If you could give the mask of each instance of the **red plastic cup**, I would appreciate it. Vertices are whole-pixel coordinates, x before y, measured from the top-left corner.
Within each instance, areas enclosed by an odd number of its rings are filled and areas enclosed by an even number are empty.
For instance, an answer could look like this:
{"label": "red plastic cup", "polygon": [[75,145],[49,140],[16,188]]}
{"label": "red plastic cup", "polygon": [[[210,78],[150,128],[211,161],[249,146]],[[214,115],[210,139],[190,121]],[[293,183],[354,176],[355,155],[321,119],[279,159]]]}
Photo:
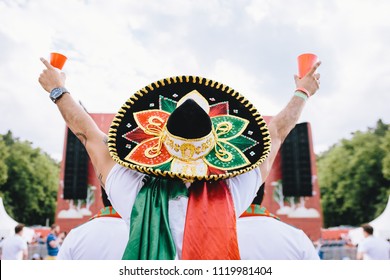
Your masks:
{"label": "red plastic cup", "polygon": [[62,70],[63,67],[67,59],[67,57],[60,53],[59,53],[54,52],[50,53],[50,64],[56,68],[60,70]]}
{"label": "red plastic cup", "polygon": [[302,54],[297,57],[298,63],[298,76],[301,78],[305,76],[311,69],[318,60],[318,59],[317,55],[310,53],[306,53]]}

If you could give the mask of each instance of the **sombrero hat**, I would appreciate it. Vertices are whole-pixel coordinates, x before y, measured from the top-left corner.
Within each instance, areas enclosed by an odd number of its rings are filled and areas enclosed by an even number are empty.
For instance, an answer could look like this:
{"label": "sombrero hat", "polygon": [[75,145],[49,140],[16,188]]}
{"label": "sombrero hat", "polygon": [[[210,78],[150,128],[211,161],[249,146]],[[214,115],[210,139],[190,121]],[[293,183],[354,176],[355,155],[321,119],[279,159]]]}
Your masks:
{"label": "sombrero hat", "polygon": [[261,115],[249,101],[233,89],[221,83],[197,76],[177,76],[163,79],[155,82],[139,90],[126,101],[113,119],[109,132],[108,146],[112,158],[121,165],[151,175],[174,178],[179,178],[185,181],[226,179],[249,171],[260,165],[270,153],[271,141],[266,123]]}

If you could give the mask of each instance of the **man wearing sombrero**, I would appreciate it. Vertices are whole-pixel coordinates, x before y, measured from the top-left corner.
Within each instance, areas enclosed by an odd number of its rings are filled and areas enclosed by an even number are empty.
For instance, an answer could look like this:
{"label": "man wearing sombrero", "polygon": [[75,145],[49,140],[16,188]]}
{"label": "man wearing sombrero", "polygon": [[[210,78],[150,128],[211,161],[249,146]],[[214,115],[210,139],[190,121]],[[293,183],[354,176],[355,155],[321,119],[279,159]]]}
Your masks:
{"label": "man wearing sombrero", "polygon": [[65,88],[65,75],[54,69],[45,59],[41,59],[46,67],[38,80],[57,105],[67,125],[85,146],[96,172],[110,199],[113,206],[130,227],[129,241],[122,259],[240,259],[236,230],[236,219],[251,203],[258,189],[269,173],[276,155],[284,139],[295,125],[309,96],[313,95],[319,88],[319,74],[314,73],[321,63],[316,64],[307,75],[301,78],[295,77],[297,89],[287,106],[273,118],[268,126],[252,104],[236,91],[226,85],[204,78],[193,76],[178,76],[159,80],[138,91],[126,101],[114,118],[107,137],[97,126],[83,108],[76,103]]}

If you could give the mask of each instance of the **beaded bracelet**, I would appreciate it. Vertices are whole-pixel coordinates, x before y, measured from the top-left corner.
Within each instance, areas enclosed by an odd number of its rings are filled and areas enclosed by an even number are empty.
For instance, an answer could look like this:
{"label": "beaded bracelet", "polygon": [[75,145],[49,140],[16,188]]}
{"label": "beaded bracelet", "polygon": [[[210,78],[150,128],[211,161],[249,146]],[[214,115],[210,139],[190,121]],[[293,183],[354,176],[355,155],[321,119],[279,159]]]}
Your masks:
{"label": "beaded bracelet", "polygon": [[311,96],[310,92],[306,89],[302,87],[297,87],[295,91],[299,91],[302,92],[308,96],[306,97],[310,97]]}
{"label": "beaded bracelet", "polygon": [[301,98],[306,101],[308,98],[308,96],[300,91],[296,90],[294,94],[296,96]]}

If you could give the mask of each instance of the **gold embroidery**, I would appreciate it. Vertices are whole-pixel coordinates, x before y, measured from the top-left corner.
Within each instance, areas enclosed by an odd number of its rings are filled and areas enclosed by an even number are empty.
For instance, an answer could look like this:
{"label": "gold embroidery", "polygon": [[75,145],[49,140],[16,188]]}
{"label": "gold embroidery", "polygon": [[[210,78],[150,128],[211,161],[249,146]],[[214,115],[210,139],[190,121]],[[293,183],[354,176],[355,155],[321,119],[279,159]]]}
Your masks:
{"label": "gold embroidery", "polygon": [[163,128],[163,124],[164,120],[160,117],[156,116],[153,116],[148,119],[148,124],[145,129],[145,133],[152,135],[159,136],[161,133]]}
{"label": "gold embroidery", "polygon": [[146,125],[145,132],[147,134],[156,136],[159,138],[157,143],[151,147],[147,148],[144,153],[147,158],[156,158],[159,154],[160,156],[163,139],[163,131],[164,121],[161,117],[157,116],[153,116],[148,119],[148,124]]}
{"label": "gold embroidery", "polygon": [[195,139],[186,139],[170,134],[165,127],[164,132],[164,144],[170,154],[175,157],[179,158],[184,161],[190,161],[198,159],[208,154],[212,149],[215,145],[215,135],[214,130],[204,137]]}
{"label": "gold embroidery", "polygon": [[154,158],[158,156],[161,152],[161,141],[157,141],[159,142],[155,145],[146,149],[144,153],[147,158]]}
{"label": "gold embroidery", "polygon": [[224,162],[228,162],[232,160],[233,158],[232,154],[226,150],[224,146],[221,145],[221,143],[217,142],[215,146],[215,151],[217,158]]}
{"label": "gold embroidery", "polygon": [[181,154],[183,159],[192,159],[196,149],[194,145],[189,143],[185,143],[180,146],[180,148]]}
{"label": "gold embroidery", "polygon": [[216,128],[216,133],[218,137],[224,134],[225,134],[229,133],[233,126],[231,122],[225,122],[227,121],[219,123],[218,124]]}

